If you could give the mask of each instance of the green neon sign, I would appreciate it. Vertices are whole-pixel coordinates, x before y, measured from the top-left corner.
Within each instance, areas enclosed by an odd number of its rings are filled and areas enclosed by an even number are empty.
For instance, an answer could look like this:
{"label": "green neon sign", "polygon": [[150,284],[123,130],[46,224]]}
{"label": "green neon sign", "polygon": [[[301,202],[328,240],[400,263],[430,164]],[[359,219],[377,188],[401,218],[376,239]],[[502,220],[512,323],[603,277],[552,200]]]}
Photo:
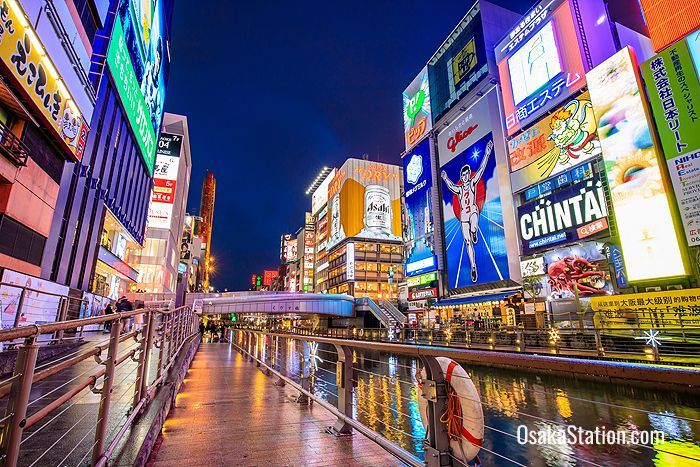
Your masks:
{"label": "green neon sign", "polygon": [[407,115],[411,121],[412,127],[415,123],[415,118],[422,108],[425,101],[425,92],[420,88],[407,103],[406,112]]}
{"label": "green neon sign", "polygon": [[156,144],[156,136],[150,120],[150,114],[133,68],[126,44],[120,19],[116,17],[107,55],[107,61],[123,105],[126,111],[129,122],[136,137],[141,153],[151,176],[153,172]]}

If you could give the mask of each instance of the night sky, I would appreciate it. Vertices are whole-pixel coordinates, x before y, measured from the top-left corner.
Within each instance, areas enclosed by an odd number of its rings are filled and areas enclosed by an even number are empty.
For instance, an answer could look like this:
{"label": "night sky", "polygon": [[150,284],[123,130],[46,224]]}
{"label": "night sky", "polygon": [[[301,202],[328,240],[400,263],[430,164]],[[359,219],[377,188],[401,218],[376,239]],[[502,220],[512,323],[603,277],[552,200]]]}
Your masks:
{"label": "night sky", "polygon": [[[304,2],[209,0],[205,2],[177,1],[173,19],[172,60],[165,111],[188,115],[193,165],[187,212],[198,214],[201,184],[207,170],[212,170],[217,180],[212,250],[218,266],[211,283],[218,289],[246,290],[250,274],[278,268],[280,235],[300,228],[311,203],[305,191],[323,165],[339,167],[346,158],[368,154],[372,160],[398,164],[403,150],[402,92],[464,15],[471,1],[398,1],[372,0],[349,2],[308,1]],[[523,14],[533,2],[526,0],[493,1]]]}

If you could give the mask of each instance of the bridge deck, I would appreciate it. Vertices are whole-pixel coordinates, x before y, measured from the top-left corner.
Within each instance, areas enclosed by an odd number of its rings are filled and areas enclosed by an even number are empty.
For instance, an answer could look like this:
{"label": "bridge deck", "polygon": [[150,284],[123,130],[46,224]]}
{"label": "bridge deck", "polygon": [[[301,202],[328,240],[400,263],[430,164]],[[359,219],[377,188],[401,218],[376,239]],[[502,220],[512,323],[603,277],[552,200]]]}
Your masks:
{"label": "bridge deck", "polygon": [[334,417],[320,407],[301,406],[292,400],[295,391],[290,388],[279,388],[252,363],[248,362],[228,344],[208,343],[201,346],[190,369],[149,461],[149,466],[192,465],[235,465],[239,466],[304,465],[347,465],[397,465],[401,463],[359,433],[349,437],[337,438],[324,432],[326,428],[334,423]]}

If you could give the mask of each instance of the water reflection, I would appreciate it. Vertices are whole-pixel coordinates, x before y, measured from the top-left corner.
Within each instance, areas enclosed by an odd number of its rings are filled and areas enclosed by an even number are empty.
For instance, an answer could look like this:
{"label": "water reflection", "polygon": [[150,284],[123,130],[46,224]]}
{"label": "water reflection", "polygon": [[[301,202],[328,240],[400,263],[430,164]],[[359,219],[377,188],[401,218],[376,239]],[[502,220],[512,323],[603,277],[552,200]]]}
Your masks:
{"label": "water reflection", "polygon": [[[700,401],[692,395],[678,392],[663,391],[547,375],[524,374],[507,370],[464,365],[479,391],[483,405],[486,428],[484,448],[523,464],[560,466],[593,464],[606,465],[693,465],[689,458],[700,458]],[[405,449],[419,456],[423,455],[422,443],[425,433],[419,414],[416,388],[414,383],[419,364],[415,358],[356,350],[354,356],[358,369],[354,400],[354,417]],[[520,445],[515,437],[520,424],[531,430],[564,431],[569,423],[590,431],[598,427],[630,433],[642,431],[660,430],[665,434],[666,442],[655,446],[623,445],[594,445],[571,443],[564,437],[544,445]],[[322,360],[313,377],[315,393],[336,405],[335,366],[336,359],[334,347],[322,344],[318,350]],[[504,465],[509,463],[483,450],[479,456],[486,465]]]}

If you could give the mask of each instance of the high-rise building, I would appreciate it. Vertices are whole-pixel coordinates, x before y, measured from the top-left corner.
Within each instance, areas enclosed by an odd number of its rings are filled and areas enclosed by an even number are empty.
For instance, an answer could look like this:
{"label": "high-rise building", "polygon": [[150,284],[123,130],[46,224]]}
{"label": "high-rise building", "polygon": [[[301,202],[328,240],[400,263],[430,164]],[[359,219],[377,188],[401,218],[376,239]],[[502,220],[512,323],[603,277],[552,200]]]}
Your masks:
{"label": "high-rise building", "polygon": [[191,161],[188,124],[185,116],[166,113],[163,120],[162,130],[159,138],[154,169],[154,183],[149,207],[147,227],[143,250],[131,256],[129,260],[131,266],[139,272],[138,282],[134,287],[139,291],[151,293],[175,293],[179,274],[187,271],[179,271],[180,258],[189,252],[189,245],[183,245],[182,238],[185,225],[185,215],[191,168]]}
{"label": "high-rise building", "polygon": [[[129,265],[130,256],[142,249],[153,180],[153,169],[161,123],[169,69],[170,29],[173,0],[158,0],[147,2],[151,14],[141,16],[134,0],[122,0],[77,2],[73,0],[66,2],[72,16],[93,20],[84,29],[92,46],[85,67],[90,72],[84,85],[96,90],[93,100],[95,104],[83,157],[65,166],[59,176],[60,188],[46,249],[41,264],[42,277],[79,289],[91,291],[114,298],[130,290],[138,279],[138,272]],[[46,8],[51,8],[61,2],[29,2],[46,4]],[[93,11],[101,11],[100,22],[95,21]],[[149,118],[144,125],[143,114]]]}
{"label": "high-rise building", "polygon": [[[96,131],[91,123],[96,99],[95,87],[88,78],[95,30],[101,29],[106,19],[106,5],[91,0],[80,2],[69,0],[58,2],[35,0],[5,0],[2,5],[2,41],[0,45],[0,209],[0,267],[35,276],[41,274],[42,258],[53,251],[50,239],[52,219],[59,204],[59,186],[65,162],[79,165],[89,157],[85,139]],[[78,3],[92,11],[91,15],[74,14]]]}
{"label": "high-rise building", "polygon": [[211,240],[212,236],[216,186],[216,181],[212,172],[207,172],[202,188],[199,213],[202,218],[200,232],[203,239],[203,243],[202,247],[204,251],[203,259],[204,261],[202,273],[202,286],[203,290],[208,291],[210,286],[210,276],[214,269],[213,260],[211,254]]}

